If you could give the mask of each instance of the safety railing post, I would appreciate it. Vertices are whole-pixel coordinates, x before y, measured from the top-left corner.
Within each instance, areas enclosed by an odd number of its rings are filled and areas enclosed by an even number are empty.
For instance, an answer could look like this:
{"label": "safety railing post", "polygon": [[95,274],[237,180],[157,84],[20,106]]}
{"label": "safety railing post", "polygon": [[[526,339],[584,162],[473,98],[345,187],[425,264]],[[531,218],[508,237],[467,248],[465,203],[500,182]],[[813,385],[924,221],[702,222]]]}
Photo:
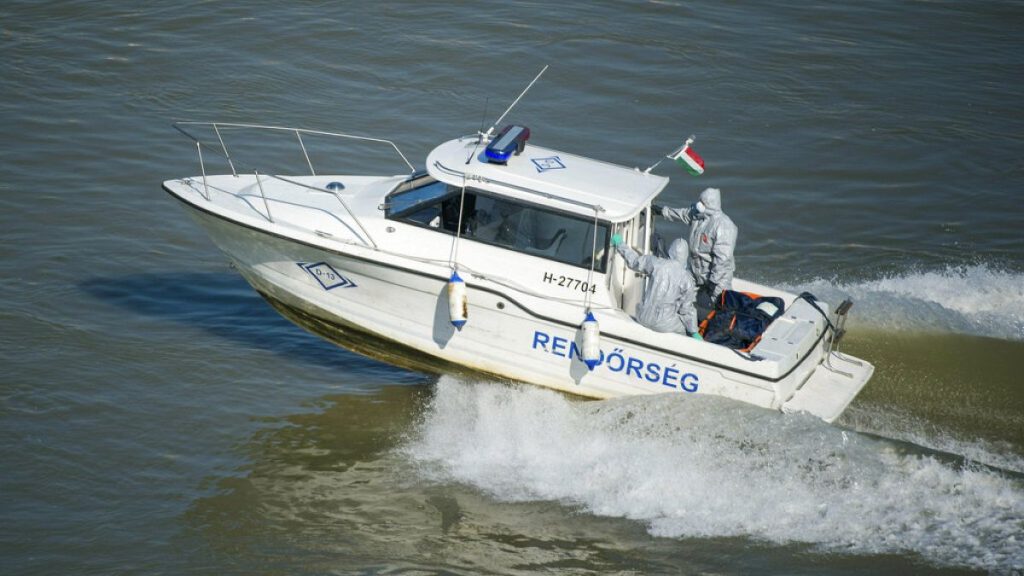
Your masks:
{"label": "safety railing post", "polygon": [[205,193],[205,199],[209,202],[211,199],[207,182],[207,178],[202,154],[201,143],[196,142],[200,162],[203,181],[203,185]]}
{"label": "safety railing post", "polygon": [[303,153],[311,172],[311,175],[316,176],[316,174],[306,149],[302,140],[301,135],[298,129],[294,130],[296,135]]}
{"label": "safety railing post", "polygon": [[274,222],[270,211],[269,206],[262,184],[260,180],[258,171],[254,170],[254,174],[261,194],[267,215],[267,219],[272,223]]}
{"label": "safety railing post", "polygon": [[213,127],[222,147],[225,156],[228,161],[232,171],[233,176],[237,178],[237,173],[233,164],[233,162],[226,148],[226,146],[219,130],[218,125],[214,122]]}

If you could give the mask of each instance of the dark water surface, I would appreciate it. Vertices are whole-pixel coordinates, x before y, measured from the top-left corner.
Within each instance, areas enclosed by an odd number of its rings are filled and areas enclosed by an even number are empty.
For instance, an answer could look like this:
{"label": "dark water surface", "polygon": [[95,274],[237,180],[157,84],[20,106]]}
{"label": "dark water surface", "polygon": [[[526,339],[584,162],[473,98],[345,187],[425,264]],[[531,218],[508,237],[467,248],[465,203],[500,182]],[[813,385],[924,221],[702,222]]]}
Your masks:
{"label": "dark water surface", "polygon": [[[648,2],[537,3],[314,2],[152,4],[140,8],[101,0],[86,2],[4,2],[0,13],[0,574],[608,573],[827,574],[1024,572],[1024,322],[1024,6],[1019,2],[698,3]],[[851,295],[856,301],[844,350],[877,364],[877,374],[835,427],[716,399],[667,396],[586,403],[536,388],[425,375],[382,364],[325,343],[283,320],[250,289],[158,184],[199,172],[194,148],[169,126],[173,120],[212,120],[297,126],[393,139],[418,162],[437,143],[492,122],[546,63],[552,67],[507,119],[529,125],[538,144],[644,168],[694,133],[708,173],[696,180],[671,167],[667,203],[688,204],[705,185],[721,187],[726,210],[740,226],[739,275],[836,300]],[[402,166],[357,154],[325,157],[337,172],[397,173]]]}

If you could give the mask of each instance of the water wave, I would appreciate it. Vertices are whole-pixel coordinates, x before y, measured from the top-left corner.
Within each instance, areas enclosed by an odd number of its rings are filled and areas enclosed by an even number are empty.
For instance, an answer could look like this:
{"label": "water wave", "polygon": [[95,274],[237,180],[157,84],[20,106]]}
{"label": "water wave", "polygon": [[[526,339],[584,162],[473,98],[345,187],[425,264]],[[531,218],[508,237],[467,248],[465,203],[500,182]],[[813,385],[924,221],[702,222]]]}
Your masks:
{"label": "water wave", "polygon": [[1020,453],[1020,446],[1006,440],[984,438],[962,434],[913,413],[901,407],[889,404],[865,403],[854,403],[843,413],[839,422],[844,426],[858,431],[908,443],[934,451],[954,456],[968,463],[974,463],[1013,473],[1024,478],[1024,454]]}
{"label": "water wave", "polygon": [[780,414],[713,397],[637,397],[599,402],[580,402],[541,388],[463,382],[443,376],[417,430],[401,449],[405,457],[415,462],[422,475],[435,481],[468,483],[503,501],[556,501],[598,515],[630,518],[644,523],[652,535],[672,538],[741,537],[776,543],[808,543],[825,551],[854,554],[915,553],[934,565],[1020,571],[1024,566],[1024,483],[1018,475],[947,458],[900,443],[829,426],[814,418]]}
{"label": "water wave", "polygon": [[791,291],[808,291],[832,303],[851,296],[856,304],[850,319],[850,326],[866,326],[896,331],[924,330],[984,336],[1024,342],[1024,274],[1001,270],[985,264],[971,266],[949,267],[933,271],[912,271],[870,280],[847,282],[836,279],[816,279],[809,282],[784,286]]}

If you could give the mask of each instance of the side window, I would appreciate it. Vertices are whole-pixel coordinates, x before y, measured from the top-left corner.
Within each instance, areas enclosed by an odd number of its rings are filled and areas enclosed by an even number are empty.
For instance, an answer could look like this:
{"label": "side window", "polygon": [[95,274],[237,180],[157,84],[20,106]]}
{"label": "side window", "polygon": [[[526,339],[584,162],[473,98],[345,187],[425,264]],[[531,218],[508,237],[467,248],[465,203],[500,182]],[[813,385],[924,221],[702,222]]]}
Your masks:
{"label": "side window", "polygon": [[[387,198],[387,218],[454,234],[460,223],[459,208],[462,204],[461,237],[584,268],[590,268],[594,245],[594,221],[577,216],[505,198],[492,196],[479,190],[467,189],[463,199],[461,190],[430,179],[422,185],[398,190]],[[605,249],[609,240],[609,227],[607,223],[599,223],[597,230],[597,248],[595,270],[604,273],[607,261]]]}
{"label": "side window", "polygon": [[406,221],[419,224],[425,226],[436,227],[440,227],[441,205],[437,203],[431,203],[424,206],[419,206],[413,211],[406,214],[402,219]]}
{"label": "side window", "polygon": [[474,210],[471,214],[471,222],[467,236],[486,242],[521,249],[533,247],[533,230],[530,215],[531,210],[525,206],[502,199],[479,195],[476,199]]}
{"label": "side window", "polygon": [[[464,237],[569,264],[586,268],[590,267],[594,249],[594,222],[580,217],[503,198],[493,197],[475,192],[472,207],[468,191],[466,201],[467,206],[463,220],[465,226]],[[600,222],[597,228],[597,259],[595,270],[604,273],[606,264],[605,249],[609,240],[609,225]]]}

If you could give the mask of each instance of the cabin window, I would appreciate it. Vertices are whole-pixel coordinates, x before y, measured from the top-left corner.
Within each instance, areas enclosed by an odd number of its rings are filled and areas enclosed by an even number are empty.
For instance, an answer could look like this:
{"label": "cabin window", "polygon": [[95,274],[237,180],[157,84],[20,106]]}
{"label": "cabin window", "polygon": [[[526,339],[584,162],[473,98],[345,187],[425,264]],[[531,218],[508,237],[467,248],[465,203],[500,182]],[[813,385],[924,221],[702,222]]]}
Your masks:
{"label": "cabin window", "polygon": [[421,180],[420,185],[392,194],[388,200],[388,213],[404,213],[415,207],[428,205],[449,194],[448,186],[429,177]]}
{"label": "cabin window", "polygon": [[[489,194],[489,193],[467,187],[462,212],[462,238],[476,241],[584,268],[590,268],[593,246],[594,221],[580,216]],[[459,225],[459,210],[462,188],[447,185],[425,176],[417,185],[409,186],[404,184],[389,196],[386,205],[386,218],[436,230],[453,235]],[[609,225],[599,221],[597,228],[597,260],[594,269],[604,273],[607,259],[605,254],[609,239]]]}

